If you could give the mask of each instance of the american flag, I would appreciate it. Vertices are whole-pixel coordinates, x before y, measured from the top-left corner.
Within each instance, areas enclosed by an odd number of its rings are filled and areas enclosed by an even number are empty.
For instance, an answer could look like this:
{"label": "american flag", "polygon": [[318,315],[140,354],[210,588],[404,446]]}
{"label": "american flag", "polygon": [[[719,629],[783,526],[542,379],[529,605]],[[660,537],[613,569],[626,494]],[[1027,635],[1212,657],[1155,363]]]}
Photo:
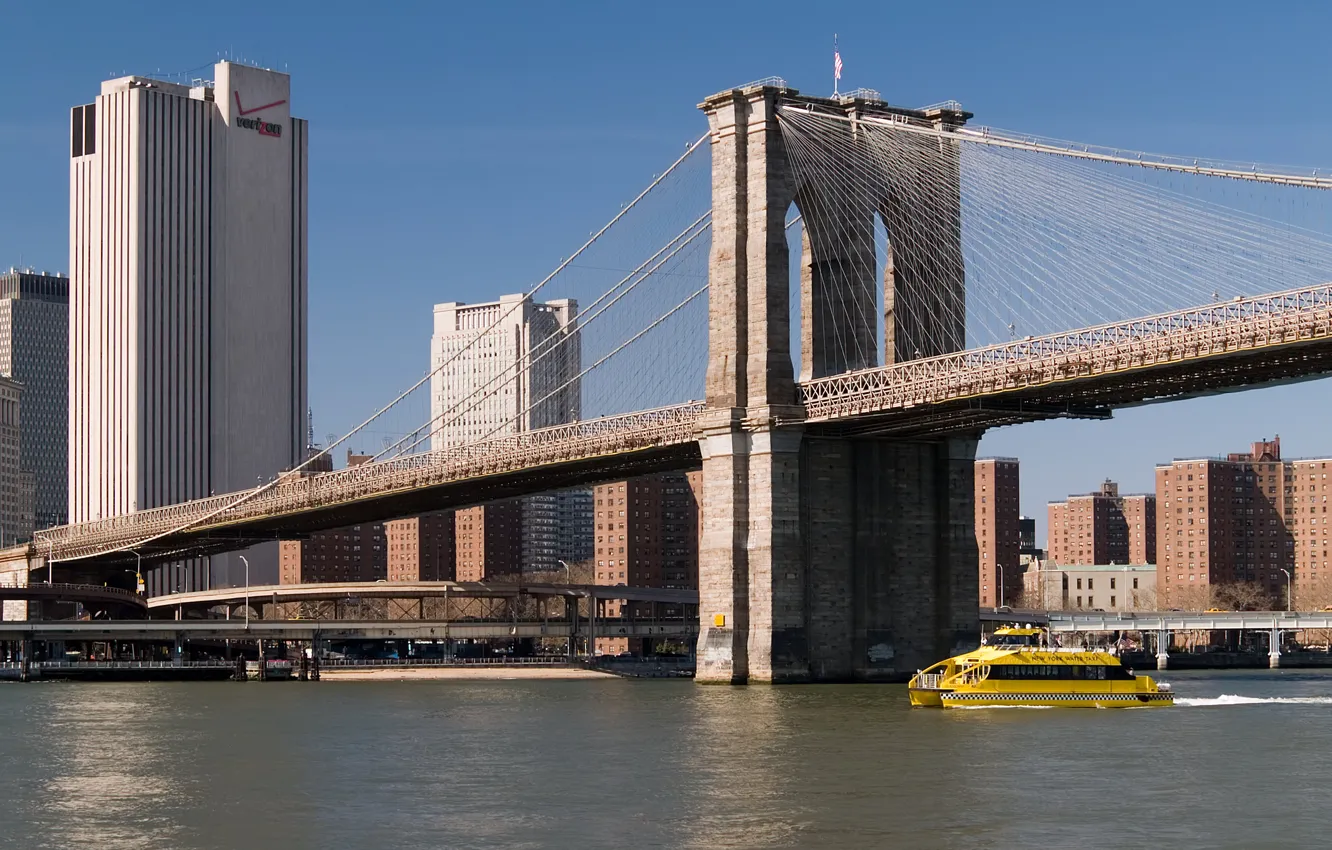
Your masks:
{"label": "american flag", "polygon": [[839,53],[835,48],[835,59],[834,63],[835,79],[840,81],[843,64]]}

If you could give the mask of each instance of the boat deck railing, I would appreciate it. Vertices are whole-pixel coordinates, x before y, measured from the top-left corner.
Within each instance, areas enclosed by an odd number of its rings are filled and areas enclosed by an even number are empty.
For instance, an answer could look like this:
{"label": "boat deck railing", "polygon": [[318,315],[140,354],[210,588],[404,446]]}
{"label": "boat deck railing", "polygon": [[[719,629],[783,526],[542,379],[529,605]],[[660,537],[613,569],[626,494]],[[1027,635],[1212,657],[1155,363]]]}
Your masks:
{"label": "boat deck railing", "polygon": [[921,689],[940,689],[944,676],[942,673],[918,673],[912,682],[912,686]]}

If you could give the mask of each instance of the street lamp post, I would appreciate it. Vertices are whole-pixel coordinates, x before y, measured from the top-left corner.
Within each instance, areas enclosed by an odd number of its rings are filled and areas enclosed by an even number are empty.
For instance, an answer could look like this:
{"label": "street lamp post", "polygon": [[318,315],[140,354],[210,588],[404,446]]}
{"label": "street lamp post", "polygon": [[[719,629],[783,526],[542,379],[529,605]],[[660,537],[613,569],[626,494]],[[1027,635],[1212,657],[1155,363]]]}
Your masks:
{"label": "street lamp post", "polygon": [[570,574],[570,570],[569,566],[565,561],[561,559],[557,559],[557,562],[562,565],[565,571],[566,577],[566,585],[571,584]]}
{"label": "street lamp post", "polygon": [[1292,577],[1290,571],[1282,567],[1281,570],[1287,577],[1287,604],[1286,608],[1287,612],[1292,611]]}
{"label": "street lamp post", "polygon": [[239,555],[240,560],[245,564],[245,626],[248,630],[250,617],[249,598],[249,590],[250,580],[248,559],[243,555]]}
{"label": "street lamp post", "polygon": [[135,572],[136,578],[136,592],[142,593],[144,590],[141,568],[141,553],[133,549],[127,550],[136,555],[136,568]]}
{"label": "street lamp post", "polygon": [[1004,607],[1004,576],[1002,564],[996,564],[998,571],[999,580],[998,585],[998,593],[999,607]]}

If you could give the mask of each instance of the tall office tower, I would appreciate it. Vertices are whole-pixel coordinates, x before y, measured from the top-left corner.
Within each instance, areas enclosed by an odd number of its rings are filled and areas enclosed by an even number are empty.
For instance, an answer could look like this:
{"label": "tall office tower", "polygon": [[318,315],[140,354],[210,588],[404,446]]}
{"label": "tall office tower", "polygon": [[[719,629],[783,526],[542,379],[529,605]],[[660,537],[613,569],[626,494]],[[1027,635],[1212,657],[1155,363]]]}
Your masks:
{"label": "tall office tower", "polygon": [[[290,78],[285,74],[223,61],[214,68],[214,80],[191,87],[133,75],[105,82],[96,101],[72,108],[69,419],[69,515],[74,523],[251,487],[300,461],[306,438],[307,124],[290,113]],[[237,583],[239,560],[230,555],[190,565],[186,587]],[[277,579],[277,546],[249,553],[252,581]],[[149,592],[162,589],[150,579]]]}
{"label": "tall office tower", "polygon": [[1019,517],[1019,461],[1015,458],[982,458],[975,461],[975,534],[979,552],[980,605],[988,607],[1016,603],[1023,587],[1020,564],[1021,532]]}
{"label": "tall office tower", "polygon": [[1225,458],[1184,458],[1156,466],[1158,518],[1157,549],[1158,563],[1157,588],[1163,606],[1198,610],[1212,604],[1230,605],[1232,601],[1213,598],[1229,586],[1254,586],[1264,594],[1263,606],[1285,598],[1288,571],[1297,583],[1296,551],[1308,552],[1307,540],[1315,535],[1302,535],[1307,545],[1298,548],[1292,526],[1312,531],[1314,514],[1303,512],[1311,506],[1321,509],[1323,502],[1308,503],[1299,497],[1322,496],[1322,491],[1294,492],[1298,475],[1307,476],[1318,461],[1282,462],[1279,439],[1255,442],[1248,453],[1231,453]]}
{"label": "tall office tower", "polygon": [[1117,484],[1107,479],[1097,492],[1069,496],[1065,501],[1048,503],[1048,541],[1049,559],[1060,565],[1156,564],[1156,497],[1150,494],[1121,495]]}
{"label": "tall office tower", "polygon": [[[523,295],[507,295],[495,302],[472,305],[451,302],[435,305],[431,346],[432,368],[438,369],[431,381],[433,429],[431,439],[433,449],[575,421],[581,412],[579,374],[582,365],[576,303],[570,299],[539,303]],[[486,570],[547,571],[559,569],[559,559],[567,559],[561,537],[591,537],[591,523],[586,511],[587,491],[527,496],[520,501],[520,550],[514,555],[507,540],[498,544],[503,549],[486,558],[477,549],[457,551],[459,575],[477,573],[477,558],[487,563]],[[493,505],[473,510],[502,512],[490,520],[470,514],[458,520],[458,542],[477,528],[502,528],[513,522],[513,505]],[[559,523],[564,513],[580,521],[576,529],[563,529]],[[486,546],[495,536],[468,537],[469,546]]]}
{"label": "tall office tower", "polygon": [[21,414],[20,398],[23,389],[20,384],[8,378],[0,377],[0,542],[5,545],[31,538],[33,529],[32,499],[33,493],[32,475],[21,470],[20,428]]}
{"label": "tall office tower", "polygon": [[[597,485],[593,490],[595,526],[595,562],[594,579],[596,584],[689,589],[697,587],[700,520],[698,492],[702,482],[702,472],[662,473]],[[649,651],[650,639],[614,638],[598,638],[597,649],[603,653],[613,654],[631,650]],[[650,605],[607,601],[603,612],[610,617],[649,613]],[[667,615],[684,612],[659,610],[658,614]]]}
{"label": "tall office tower", "polygon": [[22,396],[19,446],[21,470],[32,478],[34,527],[39,529],[66,523],[68,514],[67,472],[69,456],[68,447],[69,279],[64,276],[10,268],[9,273],[0,273],[0,374],[22,383]]}

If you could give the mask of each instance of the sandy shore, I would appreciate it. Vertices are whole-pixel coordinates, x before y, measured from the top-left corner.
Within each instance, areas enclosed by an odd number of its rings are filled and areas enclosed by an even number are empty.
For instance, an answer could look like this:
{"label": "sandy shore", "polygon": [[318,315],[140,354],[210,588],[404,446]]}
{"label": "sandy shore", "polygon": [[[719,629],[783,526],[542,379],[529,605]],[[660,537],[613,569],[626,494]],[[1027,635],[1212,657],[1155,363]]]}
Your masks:
{"label": "sandy shore", "polygon": [[394,668],[347,670],[325,668],[321,670],[321,678],[325,680],[350,681],[460,680],[489,680],[522,679],[563,680],[616,678],[613,674],[580,668],[514,667],[477,667]]}

